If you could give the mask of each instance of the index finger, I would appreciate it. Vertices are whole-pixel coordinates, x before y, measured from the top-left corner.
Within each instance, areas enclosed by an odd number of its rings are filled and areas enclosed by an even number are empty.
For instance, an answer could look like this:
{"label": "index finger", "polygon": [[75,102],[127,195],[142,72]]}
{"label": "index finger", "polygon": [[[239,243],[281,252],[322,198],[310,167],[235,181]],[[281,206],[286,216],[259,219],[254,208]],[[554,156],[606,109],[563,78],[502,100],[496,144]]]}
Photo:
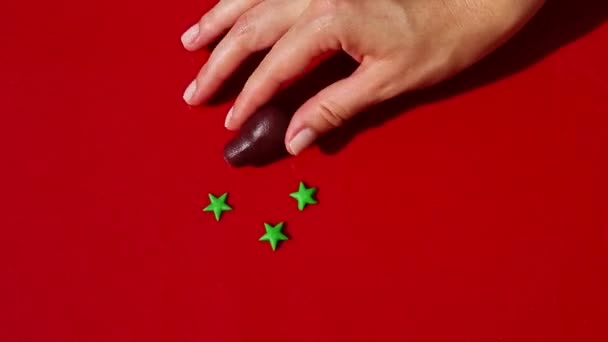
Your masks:
{"label": "index finger", "polygon": [[[238,129],[246,119],[267,102],[280,90],[281,85],[304,71],[314,58],[328,51],[339,50],[340,45],[336,35],[322,22],[323,18],[312,20],[301,19],[277,42],[257,68],[249,78],[228,115],[225,126],[229,129]],[[320,29],[320,25],[325,25],[324,29]]]}

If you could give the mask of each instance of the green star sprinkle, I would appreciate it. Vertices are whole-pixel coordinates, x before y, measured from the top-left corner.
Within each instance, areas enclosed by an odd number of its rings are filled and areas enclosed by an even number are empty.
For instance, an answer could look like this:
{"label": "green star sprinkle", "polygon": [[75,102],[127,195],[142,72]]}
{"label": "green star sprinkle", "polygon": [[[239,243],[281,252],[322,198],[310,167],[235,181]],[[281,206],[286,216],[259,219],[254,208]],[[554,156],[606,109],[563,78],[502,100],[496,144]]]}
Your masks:
{"label": "green star sprinkle", "polygon": [[226,202],[227,197],[229,193],[225,193],[218,197],[214,196],[213,194],[209,194],[210,204],[202,210],[206,212],[212,211],[214,214],[217,221],[219,221],[221,217],[223,211],[231,211],[232,209]]}
{"label": "green star sprinkle", "polygon": [[298,208],[301,212],[308,204],[317,204],[317,201],[313,197],[317,190],[316,188],[307,188],[303,182],[300,182],[298,191],[290,194],[290,196],[298,201]]}
{"label": "green star sprinkle", "polygon": [[258,241],[269,241],[271,246],[272,250],[275,251],[279,241],[287,241],[288,237],[282,233],[284,223],[281,222],[275,226],[265,223],[264,224],[266,232]]}

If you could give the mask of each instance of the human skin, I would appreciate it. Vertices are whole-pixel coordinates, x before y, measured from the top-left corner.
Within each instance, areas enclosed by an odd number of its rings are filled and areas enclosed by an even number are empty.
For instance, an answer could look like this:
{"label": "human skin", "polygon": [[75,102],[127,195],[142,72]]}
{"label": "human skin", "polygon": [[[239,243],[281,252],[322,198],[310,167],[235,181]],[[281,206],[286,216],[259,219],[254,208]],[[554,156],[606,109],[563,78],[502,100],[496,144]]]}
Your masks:
{"label": "human skin", "polygon": [[199,105],[210,99],[221,86],[248,56],[257,51],[270,50],[255,71],[251,74],[226,117],[226,129],[237,130],[254,113],[268,102],[280,90],[281,85],[302,73],[316,57],[329,52],[342,50],[359,63],[359,67],[348,77],[330,85],[306,101],[294,114],[285,135],[285,145],[288,152],[296,156],[313,143],[316,139],[369,107],[409,91],[430,86],[449,78],[475,63],[504,43],[523,27],[543,5],[546,0],[222,0],[182,35],[182,43],[187,50],[194,51],[207,46],[224,35],[194,80],[185,90],[184,99],[189,105]]}

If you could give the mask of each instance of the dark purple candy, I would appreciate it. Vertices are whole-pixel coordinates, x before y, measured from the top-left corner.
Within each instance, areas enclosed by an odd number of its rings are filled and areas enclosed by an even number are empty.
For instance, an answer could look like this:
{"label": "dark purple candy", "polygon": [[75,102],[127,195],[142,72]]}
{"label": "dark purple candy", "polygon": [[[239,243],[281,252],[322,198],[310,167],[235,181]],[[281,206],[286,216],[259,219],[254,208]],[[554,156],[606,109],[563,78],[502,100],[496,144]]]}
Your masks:
{"label": "dark purple candy", "polygon": [[267,105],[255,113],[245,122],[236,136],[226,144],[224,151],[224,158],[232,166],[239,167],[248,165],[259,166],[265,165],[287,155],[287,153],[284,143],[284,138],[291,117],[283,110],[275,105]]}

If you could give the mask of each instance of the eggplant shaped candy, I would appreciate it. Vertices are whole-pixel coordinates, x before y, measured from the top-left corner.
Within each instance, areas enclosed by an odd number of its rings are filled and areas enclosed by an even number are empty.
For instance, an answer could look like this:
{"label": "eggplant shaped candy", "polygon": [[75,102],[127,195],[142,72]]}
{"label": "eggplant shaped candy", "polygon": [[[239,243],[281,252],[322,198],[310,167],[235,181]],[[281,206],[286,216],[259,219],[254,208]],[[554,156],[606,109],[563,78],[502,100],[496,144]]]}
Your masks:
{"label": "eggplant shaped candy", "polygon": [[240,130],[234,138],[227,143],[224,150],[224,159],[231,165],[235,167],[240,167],[249,165],[256,166],[263,166],[283,157],[288,154],[284,144],[284,139],[291,117],[288,113],[279,107],[271,104],[263,107],[251,116],[242,126]]}

